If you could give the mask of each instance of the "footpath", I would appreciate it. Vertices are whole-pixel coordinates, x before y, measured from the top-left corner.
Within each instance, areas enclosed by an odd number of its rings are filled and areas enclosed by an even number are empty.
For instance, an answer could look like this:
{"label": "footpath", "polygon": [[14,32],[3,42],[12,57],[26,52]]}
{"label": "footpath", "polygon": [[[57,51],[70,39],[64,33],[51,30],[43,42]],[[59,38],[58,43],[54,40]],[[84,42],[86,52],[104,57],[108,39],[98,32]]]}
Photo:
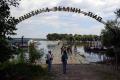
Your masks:
{"label": "footpath", "polygon": [[89,64],[88,60],[87,62],[86,59],[78,54],[75,55],[74,52],[72,55],[68,55],[68,59],[67,72],[66,74],[62,74],[62,70],[61,55],[61,51],[62,43],[60,44],[54,48],[54,50],[52,52],[53,56],[54,56],[52,68],[52,73],[55,75],[54,80],[120,80],[120,74],[116,74],[114,70],[110,70],[112,69],[107,67],[109,66],[104,66],[93,64]]}
{"label": "footpath", "polygon": [[60,64],[55,65],[54,63],[53,68],[53,73],[54,73],[56,77],[55,76],[54,80],[104,80],[102,79],[101,78],[96,71],[93,71],[94,67],[89,65],[74,64],[68,64],[67,67],[67,73],[66,74],[62,74],[62,65]]}

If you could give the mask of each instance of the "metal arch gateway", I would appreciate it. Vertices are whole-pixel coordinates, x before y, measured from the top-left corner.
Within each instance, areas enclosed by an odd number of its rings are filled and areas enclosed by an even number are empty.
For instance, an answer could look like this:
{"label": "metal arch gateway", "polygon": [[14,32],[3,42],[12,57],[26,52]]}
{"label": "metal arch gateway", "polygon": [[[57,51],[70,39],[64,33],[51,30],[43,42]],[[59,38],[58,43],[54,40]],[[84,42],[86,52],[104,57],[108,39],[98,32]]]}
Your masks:
{"label": "metal arch gateway", "polygon": [[41,13],[55,11],[53,12],[59,11],[72,12],[80,14],[80,13],[84,15],[84,16],[88,16],[96,20],[101,23],[106,24],[105,21],[102,20],[102,17],[98,16],[99,15],[94,14],[91,12],[85,12],[80,9],[71,7],[65,7],[57,6],[59,7],[47,8],[49,7],[46,8],[38,9],[34,11],[30,11],[32,12],[26,14],[22,16],[17,18],[16,20],[15,18],[16,22],[15,20],[15,25],[16,25],[24,20],[36,15],[40,14]]}

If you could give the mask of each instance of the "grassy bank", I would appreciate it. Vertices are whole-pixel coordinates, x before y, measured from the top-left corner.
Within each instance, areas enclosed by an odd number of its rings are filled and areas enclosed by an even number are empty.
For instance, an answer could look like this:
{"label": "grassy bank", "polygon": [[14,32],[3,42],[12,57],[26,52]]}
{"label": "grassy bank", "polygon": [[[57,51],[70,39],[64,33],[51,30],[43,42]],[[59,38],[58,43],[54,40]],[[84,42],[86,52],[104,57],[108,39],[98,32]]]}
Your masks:
{"label": "grassy bank", "polygon": [[44,68],[39,65],[25,64],[3,64],[5,65],[0,65],[0,80],[39,80],[37,79],[42,80],[51,80],[51,78],[47,71],[46,67],[44,67]]}

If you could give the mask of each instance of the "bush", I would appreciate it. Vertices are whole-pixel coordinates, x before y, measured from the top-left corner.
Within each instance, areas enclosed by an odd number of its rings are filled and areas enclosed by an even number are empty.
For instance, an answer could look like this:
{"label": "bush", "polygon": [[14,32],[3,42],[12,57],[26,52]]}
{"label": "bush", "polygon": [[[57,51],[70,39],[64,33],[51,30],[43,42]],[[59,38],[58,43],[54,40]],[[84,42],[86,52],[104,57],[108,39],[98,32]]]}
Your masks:
{"label": "bush", "polygon": [[4,65],[0,66],[0,80],[32,80],[33,78],[33,77],[37,76],[41,77],[47,75],[47,72],[45,68],[44,70],[41,66],[37,65],[25,64],[6,64],[8,65]]}
{"label": "bush", "polygon": [[29,59],[30,63],[35,63],[36,60],[41,59],[44,53],[42,50],[37,50],[35,46],[35,43],[30,43],[29,48]]}
{"label": "bush", "polygon": [[106,51],[106,55],[110,57],[114,57],[115,55],[114,51],[112,50],[114,49],[109,49]]}

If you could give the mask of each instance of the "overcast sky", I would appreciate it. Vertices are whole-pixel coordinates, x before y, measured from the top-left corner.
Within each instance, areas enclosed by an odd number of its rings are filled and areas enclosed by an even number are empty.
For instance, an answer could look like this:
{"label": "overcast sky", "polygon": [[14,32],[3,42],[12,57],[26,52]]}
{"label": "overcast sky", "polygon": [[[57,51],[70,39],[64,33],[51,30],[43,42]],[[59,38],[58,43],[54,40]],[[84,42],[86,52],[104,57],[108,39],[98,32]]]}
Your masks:
{"label": "overcast sky", "polygon": [[[64,12],[51,12],[47,13],[42,13],[38,15],[32,17],[26,20],[25,20],[17,25],[18,30],[16,31],[17,35],[13,37],[20,37],[24,35],[24,37],[31,38],[46,38],[46,34],[51,33],[63,33],[80,34],[95,34],[99,35],[100,34],[102,29],[104,29],[104,25],[95,20],[94,19],[87,16],[85,16],[81,14],[72,13]],[[48,7],[53,8],[51,7],[58,6],[63,6],[68,7],[66,6],[72,7],[79,8],[84,11],[86,12],[90,11],[102,17],[104,21],[111,20],[109,19],[114,19],[115,15],[114,16],[114,11],[118,8],[120,8],[120,0],[21,0],[20,3],[19,7],[11,7],[11,12],[12,16],[16,17],[17,18],[29,12],[33,11],[37,9]]]}

